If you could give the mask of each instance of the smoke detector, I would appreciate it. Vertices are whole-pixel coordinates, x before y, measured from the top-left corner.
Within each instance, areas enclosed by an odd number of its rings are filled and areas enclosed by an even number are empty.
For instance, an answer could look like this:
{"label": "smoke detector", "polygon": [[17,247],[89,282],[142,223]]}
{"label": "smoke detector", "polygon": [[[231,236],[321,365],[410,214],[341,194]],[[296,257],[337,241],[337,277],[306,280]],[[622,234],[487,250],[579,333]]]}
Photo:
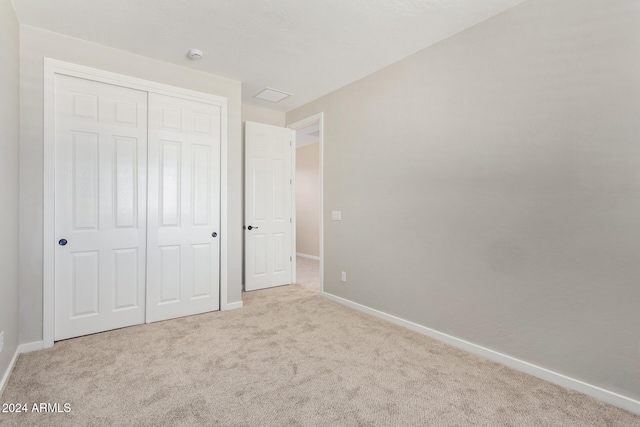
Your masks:
{"label": "smoke detector", "polygon": [[201,50],[197,49],[190,49],[188,53],[189,58],[193,60],[198,60],[202,58],[203,57],[203,53]]}

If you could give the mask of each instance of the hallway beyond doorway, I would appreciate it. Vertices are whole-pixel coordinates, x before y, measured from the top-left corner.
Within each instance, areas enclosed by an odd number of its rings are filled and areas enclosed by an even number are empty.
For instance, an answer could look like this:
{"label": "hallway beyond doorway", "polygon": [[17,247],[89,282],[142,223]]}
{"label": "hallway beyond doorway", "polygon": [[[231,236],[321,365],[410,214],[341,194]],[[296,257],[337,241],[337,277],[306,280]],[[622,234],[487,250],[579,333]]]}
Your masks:
{"label": "hallway beyond doorway", "polygon": [[296,283],[319,292],[320,292],[320,262],[309,258],[297,256],[297,274]]}

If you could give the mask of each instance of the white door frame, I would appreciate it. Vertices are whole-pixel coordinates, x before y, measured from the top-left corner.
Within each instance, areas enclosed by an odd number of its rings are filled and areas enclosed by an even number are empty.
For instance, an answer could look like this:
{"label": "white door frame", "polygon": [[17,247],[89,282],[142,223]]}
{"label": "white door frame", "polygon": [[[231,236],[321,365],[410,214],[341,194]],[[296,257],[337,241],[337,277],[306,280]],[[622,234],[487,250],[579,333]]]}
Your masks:
{"label": "white door frame", "polygon": [[55,75],[60,74],[170,96],[176,97],[219,106],[222,113],[221,121],[220,198],[220,310],[235,308],[227,305],[227,291],[228,273],[227,269],[228,233],[228,184],[227,180],[228,160],[227,131],[227,98],[168,85],[48,58],[44,58],[44,161],[43,176],[44,180],[43,241],[43,348],[52,347],[54,342],[55,312],[55,274],[54,262],[55,258],[55,219],[54,215],[55,193]]}
{"label": "white door frame", "polygon": [[[324,221],[323,182],[323,155],[324,139],[323,112],[321,112],[287,125],[287,127],[295,131],[311,125],[316,122],[319,124],[319,178],[320,206],[319,243],[320,247],[319,250],[320,260],[319,264],[320,272],[320,283],[321,293],[324,293]],[[296,220],[295,213],[296,211],[294,203],[293,215],[293,229],[294,241],[296,237]],[[296,164],[294,155],[294,178]],[[294,263],[294,280],[295,278],[295,269],[296,265]],[[295,197],[295,186],[293,189]],[[294,251],[294,257],[297,255]],[[293,181],[295,185],[295,177]]]}

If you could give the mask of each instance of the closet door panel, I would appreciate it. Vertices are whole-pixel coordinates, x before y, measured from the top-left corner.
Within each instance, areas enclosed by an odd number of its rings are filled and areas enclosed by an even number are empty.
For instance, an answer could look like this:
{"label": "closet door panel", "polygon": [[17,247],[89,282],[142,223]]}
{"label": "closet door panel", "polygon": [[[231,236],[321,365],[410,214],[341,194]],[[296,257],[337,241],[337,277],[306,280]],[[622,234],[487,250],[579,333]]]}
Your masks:
{"label": "closet door panel", "polygon": [[145,320],[146,204],[147,92],[62,75],[55,75],[55,241],[55,341],[141,323]]}
{"label": "closet door panel", "polygon": [[149,94],[149,192],[147,284],[147,322],[219,310],[219,261],[220,249],[218,236],[220,224],[220,108],[212,105],[156,94]]}

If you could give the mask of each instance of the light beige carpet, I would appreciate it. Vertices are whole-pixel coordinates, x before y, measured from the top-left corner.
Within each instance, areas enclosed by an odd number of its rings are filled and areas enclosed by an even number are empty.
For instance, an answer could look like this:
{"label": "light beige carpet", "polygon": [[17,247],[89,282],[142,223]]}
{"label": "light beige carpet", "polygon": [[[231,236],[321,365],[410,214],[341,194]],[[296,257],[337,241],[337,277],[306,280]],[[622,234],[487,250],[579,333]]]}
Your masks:
{"label": "light beige carpet", "polygon": [[104,426],[109,425],[170,426],[188,425],[207,426],[595,426],[640,426],[639,416],[513,370],[337,304],[298,284],[244,294],[245,307],[234,311],[213,313],[123,329],[60,342],[50,349],[20,356],[1,402],[46,402],[71,403],[70,414],[0,414],[0,425],[47,426]]}
{"label": "light beige carpet", "polygon": [[317,291],[320,292],[320,274],[319,261],[303,257],[298,256],[296,260],[296,283]]}

